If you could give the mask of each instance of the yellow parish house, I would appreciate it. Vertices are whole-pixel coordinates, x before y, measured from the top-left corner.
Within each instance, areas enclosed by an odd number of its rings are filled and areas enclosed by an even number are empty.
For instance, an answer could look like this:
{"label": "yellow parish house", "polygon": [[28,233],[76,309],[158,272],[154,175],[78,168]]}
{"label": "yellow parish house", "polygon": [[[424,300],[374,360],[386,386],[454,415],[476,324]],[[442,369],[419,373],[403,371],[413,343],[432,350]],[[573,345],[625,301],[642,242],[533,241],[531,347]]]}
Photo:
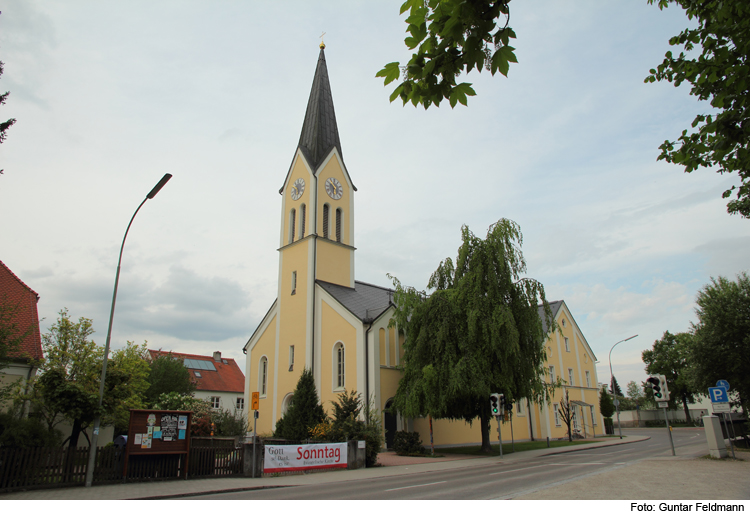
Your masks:
{"label": "yellow parish house", "polygon": [[[263,436],[272,433],[276,422],[286,411],[303,368],[309,368],[314,376],[318,393],[327,412],[340,392],[354,389],[366,398],[372,398],[377,409],[388,410],[402,374],[398,368],[403,359],[403,333],[388,325],[393,315],[393,290],[355,280],[354,197],[355,187],[344,163],[323,47],[322,43],[298,146],[280,191],[282,195],[277,298],[243,349],[247,355],[245,401],[249,401],[252,391],[260,394],[257,433]],[[577,425],[588,436],[602,433],[602,422],[598,409],[595,357],[562,300],[552,306],[561,332],[550,335],[547,343],[550,372],[570,383],[570,399],[575,402]],[[566,433],[551,405],[534,406],[520,401],[512,415],[513,436],[517,439],[563,437]],[[442,420],[434,422],[434,440],[437,445],[477,443],[482,439],[477,420],[472,428],[464,422]],[[394,432],[399,430],[418,431],[424,442],[429,442],[429,422],[425,419],[406,420],[385,411],[383,415],[386,443],[390,448]],[[511,438],[511,421],[503,426],[503,440]]]}

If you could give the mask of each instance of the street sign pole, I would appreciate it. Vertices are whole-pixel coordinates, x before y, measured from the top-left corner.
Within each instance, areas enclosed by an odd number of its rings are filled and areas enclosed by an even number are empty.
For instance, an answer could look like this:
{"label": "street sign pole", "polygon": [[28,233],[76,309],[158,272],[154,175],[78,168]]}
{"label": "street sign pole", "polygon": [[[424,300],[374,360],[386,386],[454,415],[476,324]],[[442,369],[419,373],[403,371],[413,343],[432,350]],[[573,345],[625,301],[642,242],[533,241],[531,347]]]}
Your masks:
{"label": "street sign pole", "polygon": [[674,444],[672,434],[671,428],[669,425],[668,420],[667,409],[665,405],[664,409],[665,421],[667,429],[668,429],[671,446],[673,456],[676,456]]}
{"label": "street sign pole", "polygon": [[[730,440],[730,444],[732,451],[733,458],[736,460],[736,458],[733,445],[733,439],[730,435],[729,429],[727,425],[726,416],[727,413],[721,413],[722,417],[724,421],[724,427],[728,436]],[[731,415],[730,417],[730,422],[731,420]]]}
{"label": "street sign pole", "polygon": [[256,455],[257,433],[257,421],[259,405],[259,392],[253,392],[251,395],[251,409],[253,412],[254,419],[253,426],[253,449],[252,472],[252,478],[256,478]]}
{"label": "street sign pole", "polygon": [[501,426],[500,415],[498,415],[497,418],[498,433],[499,443],[499,448],[500,456],[502,459],[503,455],[503,450],[501,432]]}
{"label": "street sign pole", "polygon": [[253,460],[252,464],[253,472],[253,478],[257,477],[256,476],[256,455],[257,433],[257,415],[258,415],[257,411],[253,411],[254,416],[253,435]]}

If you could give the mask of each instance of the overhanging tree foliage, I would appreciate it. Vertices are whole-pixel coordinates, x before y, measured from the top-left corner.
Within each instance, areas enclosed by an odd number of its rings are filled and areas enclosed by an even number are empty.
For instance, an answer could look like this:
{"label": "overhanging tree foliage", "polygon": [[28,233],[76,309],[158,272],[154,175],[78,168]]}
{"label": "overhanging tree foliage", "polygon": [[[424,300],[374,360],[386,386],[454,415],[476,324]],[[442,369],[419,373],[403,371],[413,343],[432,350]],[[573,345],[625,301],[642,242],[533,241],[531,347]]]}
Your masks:
{"label": "overhanging tree foliage", "polygon": [[510,19],[509,0],[408,0],[401,6],[400,13],[410,12],[406,20],[408,37],[404,41],[409,50],[415,50],[409,62],[403,68],[398,61],[387,64],[376,76],[385,78],[384,84],[388,85],[402,76],[403,80],[390,96],[391,102],[400,96],[404,105],[410,101],[414,106],[421,105],[426,109],[434,103],[437,107],[446,98],[453,108],[457,103],[467,105],[467,96],[477,95],[469,83],[457,83],[456,78],[463,72],[470,73],[475,67],[480,73],[484,68],[494,74],[498,72],[507,77],[510,62],[518,62],[508,41],[517,37],[509,25]]}
{"label": "overhanging tree foliage", "polygon": [[[16,121],[16,119],[9,119],[3,122],[0,122],[0,144],[5,140],[7,135],[7,131]],[[9,91],[4,93],[0,94],[0,106],[5,105],[8,95],[9,97]],[[2,76],[4,69],[4,63],[0,62],[0,76]],[[0,174],[4,173],[0,168]]]}
{"label": "overhanging tree foliage", "polygon": [[647,0],[651,4],[656,2],[661,10],[673,3],[685,10],[688,18],[698,21],[698,28],[686,29],[668,41],[671,46],[682,46],[687,53],[682,52],[676,57],[669,50],[664,60],[644,81],[651,82],[666,80],[678,87],[683,81],[692,84],[690,94],[709,102],[716,112],[696,116],[691,125],[691,131],[684,130],[677,141],[666,141],[660,146],[661,152],[658,159],[684,166],[687,173],[701,167],[719,166],[719,173],[738,173],[740,177],[739,187],[734,185],[723,193],[724,198],[734,197],[728,202],[727,209],[730,214],[738,214],[750,219],[750,107],[750,3],[746,0],[658,0]]}
{"label": "overhanging tree foliage", "polygon": [[741,407],[747,417],[750,403],[750,277],[743,271],[734,282],[722,277],[714,279],[700,290],[696,298],[698,323],[692,327],[695,338],[690,356],[690,364],[693,371],[696,389],[701,392],[707,392],[708,387],[714,386],[717,380],[723,379],[729,382],[731,391],[736,391],[739,396]]}
{"label": "overhanging tree foliage", "polygon": [[486,239],[477,238],[466,226],[462,226],[462,240],[455,266],[450,258],[442,262],[430,278],[428,288],[434,290],[431,294],[404,286],[394,277],[396,311],[394,318],[399,328],[405,331],[404,372],[394,399],[394,407],[406,417],[426,416],[471,421],[479,418],[483,450],[490,451],[490,412],[489,397],[491,393],[504,393],[509,401],[531,398],[541,401],[547,391],[543,382],[546,338],[537,306],[542,302],[548,331],[555,329],[552,313],[544,295],[543,285],[536,280],[522,277],[527,268],[521,251],[522,237],[519,225],[503,218],[489,228]]}
{"label": "overhanging tree foliage", "polygon": [[642,358],[648,374],[660,374],[665,376],[672,401],[679,399],[682,403],[686,418],[686,424],[691,422],[688,403],[694,403],[694,392],[689,366],[690,351],[693,341],[693,335],[689,333],[670,334],[667,330],[661,339],[655,341],[652,348],[642,352]]}

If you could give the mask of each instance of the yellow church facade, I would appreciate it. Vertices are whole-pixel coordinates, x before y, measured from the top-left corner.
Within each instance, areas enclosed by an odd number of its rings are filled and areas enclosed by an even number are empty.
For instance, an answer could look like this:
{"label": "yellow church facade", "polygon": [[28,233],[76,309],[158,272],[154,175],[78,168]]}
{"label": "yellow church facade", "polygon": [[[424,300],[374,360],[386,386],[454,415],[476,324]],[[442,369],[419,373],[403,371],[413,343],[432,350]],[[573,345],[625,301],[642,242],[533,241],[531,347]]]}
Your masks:
{"label": "yellow church facade", "polygon": [[[429,422],[425,419],[406,420],[385,411],[391,404],[401,375],[399,368],[403,361],[403,334],[389,324],[393,315],[393,290],[355,280],[354,203],[355,186],[344,163],[334,110],[323,46],[320,52],[300,138],[289,170],[280,189],[281,207],[277,297],[243,349],[247,356],[245,401],[251,401],[250,393],[259,392],[259,416],[255,432],[260,435],[271,435],[277,421],[287,410],[302,370],[307,367],[314,375],[317,391],[327,412],[342,391],[353,390],[373,400],[375,408],[383,410],[384,434],[389,445],[396,430],[418,431],[423,441],[429,443]],[[547,342],[549,366],[554,375],[570,381],[569,398],[576,403],[578,425],[587,436],[602,434],[602,420],[598,412],[598,398],[594,355],[563,302],[552,306],[561,331],[550,335]],[[518,411],[512,413],[513,436],[517,440],[561,437],[565,434],[557,424],[553,406],[522,403]],[[464,422],[433,421],[433,436],[436,445],[479,443],[481,437],[477,421],[472,428]],[[503,426],[503,440],[510,439],[510,422]]]}

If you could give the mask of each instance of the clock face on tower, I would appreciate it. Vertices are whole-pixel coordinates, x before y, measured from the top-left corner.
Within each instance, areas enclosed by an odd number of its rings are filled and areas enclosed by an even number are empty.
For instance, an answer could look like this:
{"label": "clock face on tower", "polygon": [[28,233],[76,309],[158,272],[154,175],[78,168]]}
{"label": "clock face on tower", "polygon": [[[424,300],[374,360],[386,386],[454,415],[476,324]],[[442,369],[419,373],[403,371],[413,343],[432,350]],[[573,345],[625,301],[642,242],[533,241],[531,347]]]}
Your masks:
{"label": "clock face on tower", "polygon": [[291,187],[290,191],[290,195],[293,200],[297,200],[303,196],[305,188],[305,182],[303,178],[298,178]]}
{"label": "clock face on tower", "polygon": [[341,183],[335,178],[331,177],[326,180],[325,184],[325,188],[328,195],[332,198],[336,200],[340,199],[343,195],[343,189]]}

